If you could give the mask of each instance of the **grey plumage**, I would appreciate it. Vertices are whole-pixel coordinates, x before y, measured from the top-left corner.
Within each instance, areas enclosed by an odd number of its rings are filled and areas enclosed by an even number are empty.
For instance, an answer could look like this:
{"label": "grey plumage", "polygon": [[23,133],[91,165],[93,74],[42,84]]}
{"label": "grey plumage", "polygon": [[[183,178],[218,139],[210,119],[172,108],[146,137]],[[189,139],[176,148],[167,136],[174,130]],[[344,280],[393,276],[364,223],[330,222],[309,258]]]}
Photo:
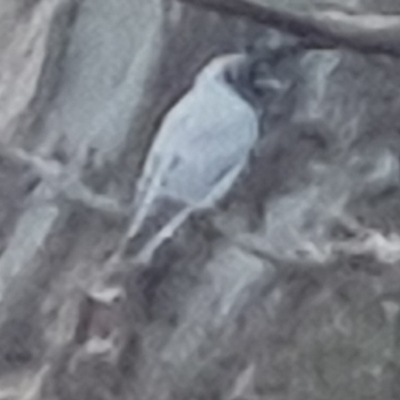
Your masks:
{"label": "grey plumage", "polygon": [[192,87],[170,111],[165,118],[150,151],[139,182],[135,202],[135,214],[127,238],[133,238],[139,233],[144,222],[149,214],[154,212],[155,203],[161,199],[169,199],[182,204],[182,209],[145,247],[142,253],[150,257],[154,249],[181,224],[193,210],[211,206],[225,195],[241,171],[258,137],[258,118],[256,110],[240,93],[234,85],[243,68],[248,67],[249,60],[245,54],[229,54],[214,59],[198,74]]}

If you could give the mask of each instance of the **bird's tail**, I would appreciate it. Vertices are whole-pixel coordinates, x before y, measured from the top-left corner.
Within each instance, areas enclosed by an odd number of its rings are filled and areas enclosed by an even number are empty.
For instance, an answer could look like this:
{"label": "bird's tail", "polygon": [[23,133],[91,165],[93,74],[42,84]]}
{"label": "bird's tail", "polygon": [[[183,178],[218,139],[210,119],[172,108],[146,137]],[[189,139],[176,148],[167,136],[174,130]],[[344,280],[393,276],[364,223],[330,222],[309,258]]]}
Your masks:
{"label": "bird's tail", "polygon": [[129,240],[138,235],[150,211],[151,205],[152,207],[153,200],[150,196],[146,196],[146,197],[140,205],[141,206],[135,205],[134,207],[135,213],[126,236],[128,240]]}
{"label": "bird's tail", "polygon": [[137,188],[133,205],[133,209],[134,215],[127,234],[127,240],[130,240],[139,234],[148,216],[152,213],[155,201],[161,195],[160,191],[162,178],[165,171],[168,165],[168,159],[161,159],[158,157],[151,157],[145,164],[142,176],[137,183]]}
{"label": "bird's tail", "polygon": [[145,187],[146,179],[146,173],[143,179],[144,183],[140,180],[134,202],[133,207],[133,218],[126,236],[128,242],[130,240],[139,234],[146,220],[152,212],[154,212],[153,208],[158,196],[160,195],[159,191],[160,187],[160,177],[154,177],[147,188]]}

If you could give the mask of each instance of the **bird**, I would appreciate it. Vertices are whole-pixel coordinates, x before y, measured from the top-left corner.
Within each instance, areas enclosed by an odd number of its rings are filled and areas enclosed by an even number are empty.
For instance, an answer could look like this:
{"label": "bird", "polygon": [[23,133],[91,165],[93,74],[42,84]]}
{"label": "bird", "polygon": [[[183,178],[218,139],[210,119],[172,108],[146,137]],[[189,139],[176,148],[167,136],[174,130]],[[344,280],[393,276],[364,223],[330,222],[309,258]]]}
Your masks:
{"label": "bird", "polygon": [[[221,55],[210,60],[195,78],[192,86],[170,110],[165,116],[144,164],[143,171],[138,183],[134,203],[134,215],[126,237],[126,244],[138,236],[148,216],[157,213],[157,205],[165,199],[181,205],[180,210],[138,251],[137,260],[145,263],[150,261],[153,253],[164,240],[172,235],[194,210],[210,208],[225,196],[242,171],[259,136],[259,112],[254,105],[258,95],[250,83],[252,60],[247,53],[231,53]],[[277,91],[276,81],[263,79],[259,83]]]}

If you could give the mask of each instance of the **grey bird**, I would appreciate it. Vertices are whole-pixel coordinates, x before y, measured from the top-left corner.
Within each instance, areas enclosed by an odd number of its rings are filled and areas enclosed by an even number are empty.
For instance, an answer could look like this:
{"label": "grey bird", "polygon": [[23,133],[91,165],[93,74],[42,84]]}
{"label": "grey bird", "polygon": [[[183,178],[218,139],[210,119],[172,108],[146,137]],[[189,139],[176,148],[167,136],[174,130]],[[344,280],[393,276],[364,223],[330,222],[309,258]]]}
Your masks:
{"label": "grey bird", "polygon": [[[225,196],[243,169],[259,135],[259,115],[253,103],[257,93],[248,85],[252,60],[247,54],[226,54],[213,59],[200,71],[191,88],[166,115],[145,163],[141,177],[138,183],[134,206],[135,214],[128,233],[126,243],[135,239],[148,216],[157,213],[157,205],[164,199],[181,205],[179,210],[140,251],[137,260],[144,263],[149,262],[155,249],[178,228],[193,211],[211,207]],[[277,81],[263,79],[262,86],[277,90]]]}

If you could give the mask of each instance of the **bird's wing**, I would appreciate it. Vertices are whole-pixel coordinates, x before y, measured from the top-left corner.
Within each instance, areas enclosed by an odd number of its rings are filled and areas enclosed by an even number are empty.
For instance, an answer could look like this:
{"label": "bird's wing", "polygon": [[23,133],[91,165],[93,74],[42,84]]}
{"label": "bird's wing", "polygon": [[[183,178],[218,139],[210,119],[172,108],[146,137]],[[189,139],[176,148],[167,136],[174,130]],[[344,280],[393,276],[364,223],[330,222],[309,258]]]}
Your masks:
{"label": "bird's wing", "polygon": [[155,199],[160,196],[161,185],[164,177],[167,173],[176,158],[177,149],[177,145],[183,133],[190,131],[191,110],[196,109],[194,105],[196,98],[191,90],[168,112],[163,121],[161,127],[147,156],[142,173],[137,185],[134,202],[134,211],[135,213],[128,235],[130,237],[134,236],[139,230],[152,208]]}
{"label": "bird's wing", "polygon": [[138,188],[136,207],[136,215],[131,233],[136,233],[151,210],[156,199],[164,197],[172,197],[184,203],[194,204],[199,203],[213,190],[213,185],[247,156],[258,136],[258,126],[257,117],[253,109],[242,99],[232,91],[216,85],[212,88],[195,86],[167,115],[147,159]]}
{"label": "bird's wing", "polygon": [[[174,174],[170,172],[171,183],[176,185],[181,178],[183,192],[179,193],[171,193],[181,200],[186,197],[187,206],[179,211],[148,241],[135,258],[136,261],[146,264],[150,262],[153,255],[157,248],[181,226],[192,212],[198,209],[211,207],[229,191],[245,165],[247,157],[257,137],[257,121],[253,117],[248,124],[237,123],[233,120],[234,127],[240,130],[249,130],[244,136],[253,138],[253,140],[243,141],[240,151],[235,151],[236,156],[224,160],[218,174],[212,178],[213,174],[208,171],[199,175],[198,169],[192,170],[193,164],[182,162],[183,170],[177,172],[174,179]],[[215,169],[215,162],[219,160],[217,156],[210,164],[210,169]],[[194,186],[202,187],[201,191],[196,193]],[[202,178],[206,178],[206,182],[199,182]],[[225,126],[230,129],[231,125],[229,124]],[[247,118],[241,118],[239,121],[245,120]],[[163,189],[163,193],[166,193],[166,189]],[[203,153],[200,149],[199,154]],[[251,113],[248,117],[252,117]]]}
{"label": "bird's wing", "polygon": [[170,165],[163,178],[163,191],[168,193],[172,196],[193,204],[202,201],[219,181],[233,168],[244,159],[246,159],[258,136],[258,120],[255,112],[244,100],[229,93],[218,93],[219,98],[215,96],[203,103],[197,112],[193,112],[186,126],[187,131],[182,137],[181,142],[175,143],[174,163]]}

